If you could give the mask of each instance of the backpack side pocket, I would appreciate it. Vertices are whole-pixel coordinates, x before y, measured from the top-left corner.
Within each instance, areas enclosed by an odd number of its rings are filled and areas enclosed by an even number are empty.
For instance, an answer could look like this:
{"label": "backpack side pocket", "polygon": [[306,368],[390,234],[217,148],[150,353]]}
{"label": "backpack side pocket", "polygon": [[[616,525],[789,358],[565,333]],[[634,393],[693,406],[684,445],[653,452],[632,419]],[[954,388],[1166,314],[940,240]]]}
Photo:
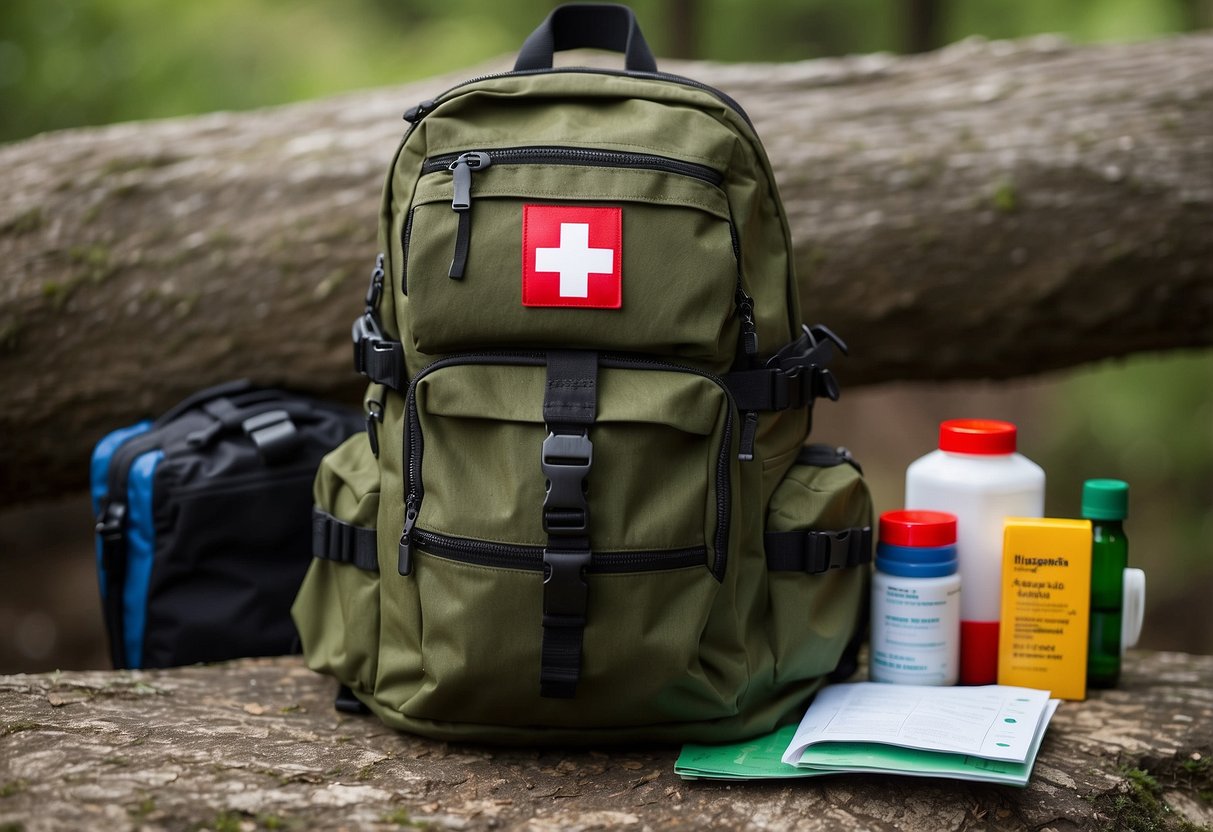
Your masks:
{"label": "backpack side pocket", "polygon": [[770,613],[768,618],[777,685],[833,673],[852,656],[864,618],[872,548],[872,503],[867,484],[847,451],[823,445],[806,445],[773,494],[769,505],[764,543],[767,561]]}
{"label": "backpack side pocket", "polygon": [[331,675],[357,693],[372,694],[378,658],[380,608],[376,529],[380,492],[380,470],[365,433],[355,434],[322,459],[314,484],[313,537],[313,559],[291,612],[299,632],[308,668]]}

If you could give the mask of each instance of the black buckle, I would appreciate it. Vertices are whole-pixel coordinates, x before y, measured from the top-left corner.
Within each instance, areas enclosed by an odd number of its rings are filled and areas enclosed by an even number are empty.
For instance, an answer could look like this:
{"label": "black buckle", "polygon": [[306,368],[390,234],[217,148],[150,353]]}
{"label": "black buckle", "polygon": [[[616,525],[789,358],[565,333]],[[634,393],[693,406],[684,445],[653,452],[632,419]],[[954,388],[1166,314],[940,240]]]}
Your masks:
{"label": "black buckle", "polygon": [[367,357],[367,349],[374,351],[384,340],[382,333],[373,315],[369,311],[354,321],[352,332],[352,336],[354,351],[354,361],[356,372],[367,375],[370,362]]}
{"label": "black buckle", "polygon": [[271,463],[280,461],[291,455],[301,445],[301,439],[296,428],[286,410],[271,410],[243,420],[241,427],[245,435],[251,439],[264,459]]}
{"label": "black buckle", "polygon": [[839,531],[811,531],[806,533],[805,571],[810,574],[819,574],[835,569],[844,568],[866,562],[863,553],[865,548],[865,539],[870,541],[870,528],[862,529],[847,529]]}
{"label": "black buckle", "polygon": [[368,312],[356,319],[352,328],[353,353],[355,370],[376,383],[380,383],[397,390],[401,389],[403,357],[403,350],[400,342],[385,337],[374,315]]}
{"label": "black buckle", "polygon": [[840,395],[839,385],[827,365],[832,360],[835,346],[845,355],[848,351],[846,344],[826,326],[818,324],[813,326],[802,325],[802,336],[783,348],[768,360],[766,367],[774,370],[772,395],[773,409],[798,408],[808,404],[818,397],[824,397],[837,402]]}
{"label": "black buckle", "polygon": [[111,543],[121,540],[123,533],[123,526],[125,521],[126,507],[123,502],[108,502],[100,513],[95,524],[95,531],[103,541]]}
{"label": "black buckle", "polygon": [[541,469],[547,480],[547,490],[543,507],[543,527],[546,534],[561,536],[584,534],[588,528],[588,505],[585,494],[585,480],[591,468],[593,449],[586,430],[578,434],[549,433],[542,446]]}

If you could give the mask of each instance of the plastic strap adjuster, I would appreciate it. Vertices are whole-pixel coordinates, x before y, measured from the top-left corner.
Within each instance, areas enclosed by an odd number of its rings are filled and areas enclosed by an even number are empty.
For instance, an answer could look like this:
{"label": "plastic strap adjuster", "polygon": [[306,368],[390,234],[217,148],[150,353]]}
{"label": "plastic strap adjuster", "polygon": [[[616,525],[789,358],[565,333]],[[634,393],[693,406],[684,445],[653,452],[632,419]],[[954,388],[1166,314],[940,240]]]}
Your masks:
{"label": "plastic strap adjuster", "polygon": [[854,565],[855,556],[854,549],[863,531],[854,528],[838,531],[827,531],[811,532],[806,535],[805,571],[811,574],[819,574],[832,570]]}
{"label": "plastic strap adjuster", "polygon": [[585,535],[588,529],[588,505],[583,486],[592,466],[593,446],[585,430],[577,434],[549,433],[542,446],[541,470],[548,482],[543,509],[543,526],[545,533],[555,536]]}
{"label": "plastic strap adjuster", "polygon": [[377,322],[371,313],[366,313],[355,320],[352,329],[353,353],[355,370],[373,382],[385,385],[399,391],[403,385],[403,372],[404,356],[401,342],[385,338]]}
{"label": "plastic strap adjuster", "polygon": [[834,530],[808,530],[785,532],[768,532],[763,536],[768,570],[774,572],[802,572],[808,574],[821,574],[832,570],[862,565],[871,562],[872,530],[870,526]]}
{"label": "plastic strap adjuster", "polygon": [[270,464],[283,461],[294,454],[301,444],[302,440],[288,412],[284,410],[271,410],[246,419],[241,424],[242,431],[254,444],[263,458]]}
{"label": "plastic strap adjuster", "polygon": [[377,537],[375,529],[356,526],[339,520],[326,512],[314,508],[312,515],[312,554],[317,558],[351,565],[366,571],[378,572]]}

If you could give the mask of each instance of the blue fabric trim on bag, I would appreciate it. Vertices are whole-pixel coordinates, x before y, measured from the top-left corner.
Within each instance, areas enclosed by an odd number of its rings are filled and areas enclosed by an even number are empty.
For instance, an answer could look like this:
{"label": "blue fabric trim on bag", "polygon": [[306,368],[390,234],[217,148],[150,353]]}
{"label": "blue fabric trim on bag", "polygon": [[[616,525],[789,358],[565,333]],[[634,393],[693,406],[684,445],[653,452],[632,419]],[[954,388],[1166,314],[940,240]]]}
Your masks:
{"label": "blue fabric trim on bag", "polygon": [[163,450],[153,450],[136,457],[131,467],[128,479],[127,528],[127,574],[124,589],[124,637],[127,665],[133,668],[141,668],[148,592],[155,551],[153,487],[156,467],[164,457]]}
{"label": "blue fabric trim on bag", "polygon": [[[121,445],[130,439],[146,432],[152,427],[152,421],[146,420],[129,426],[115,430],[102,438],[94,448],[90,465],[90,489],[94,516],[99,512],[101,500],[107,495],[110,464],[113,456]],[[101,543],[98,537],[95,543],[98,571],[102,600],[105,596],[105,574],[101,559]]]}

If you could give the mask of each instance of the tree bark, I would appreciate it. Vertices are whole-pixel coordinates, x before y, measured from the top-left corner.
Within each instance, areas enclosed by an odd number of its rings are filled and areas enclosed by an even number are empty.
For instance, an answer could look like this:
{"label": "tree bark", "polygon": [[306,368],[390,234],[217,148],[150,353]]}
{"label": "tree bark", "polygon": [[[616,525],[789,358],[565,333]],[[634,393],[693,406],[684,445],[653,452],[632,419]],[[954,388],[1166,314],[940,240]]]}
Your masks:
{"label": "tree bark", "polygon": [[[806,320],[826,322],[851,343],[854,356],[838,371],[844,383],[1015,376],[1138,351],[1213,344],[1213,80],[1213,34],[1143,43],[1076,48],[1049,37],[1012,43],[963,42],[929,55],[899,58],[882,55],[775,65],[662,64],[664,68],[714,84],[743,102],[765,141],[792,223]],[[280,108],[61,132],[0,148],[5,187],[0,196],[0,372],[5,388],[0,404],[0,504],[83,485],[87,450],[106,430],[161,410],[202,385],[244,375],[333,397],[354,397],[361,384],[350,368],[349,324],[359,311],[374,251],[377,198],[384,170],[402,130],[401,110],[467,76],[451,77]]]}
{"label": "tree bark", "polygon": [[1059,706],[1047,732],[1026,789],[943,779],[848,774],[814,780],[731,783],[681,781],[673,772],[676,748],[513,749],[437,742],[391,731],[373,718],[340,715],[332,708],[334,682],[305,670],[297,658],[243,661],[215,666],[144,672],[78,672],[0,677],[0,828],[39,832],[66,830],[401,829],[606,830],[754,830],[951,832],[955,830],[1022,830],[1197,829],[1213,822],[1213,766],[1213,657],[1168,653],[1130,653],[1120,688]]}

